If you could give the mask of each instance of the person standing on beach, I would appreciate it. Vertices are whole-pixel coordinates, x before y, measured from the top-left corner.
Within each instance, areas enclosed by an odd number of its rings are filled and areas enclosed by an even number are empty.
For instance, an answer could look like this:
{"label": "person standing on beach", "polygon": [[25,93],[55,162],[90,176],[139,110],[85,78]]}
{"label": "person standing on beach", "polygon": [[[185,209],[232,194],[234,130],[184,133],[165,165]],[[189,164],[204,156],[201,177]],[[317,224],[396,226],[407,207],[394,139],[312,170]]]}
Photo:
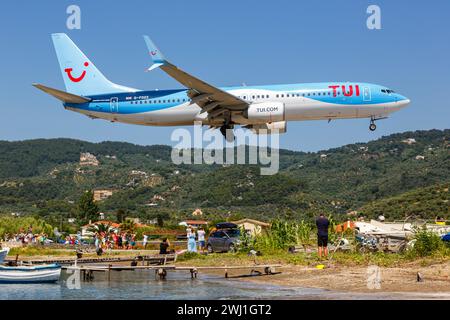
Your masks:
{"label": "person standing on beach", "polygon": [[170,246],[170,243],[168,239],[167,238],[163,238],[161,243],[160,244],[160,253],[158,254],[168,254],[168,250]]}
{"label": "person standing on beach", "polygon": [[318,231],[317,235],[318,239],[318,253],[319,259],[322,259],[322,254],[326,259],[328,255],[328,235],[329,221],[322,212],[319,216],[316,220],[316,224]]}
{"label": "person standing on beach", "polygon": [[197,234],[199,245],[201,251],[204,252],[205,246],[205,232],[201,226],[200,228],[197,232]]}
{"label": "person standing on beach", "polygon": [[189,237],[188,238],[188,244],[187,242],[188,247],[188,249],[187,247],[188,252],[197,252],[197,244],[195,238],[195,233],[190,233]]}
{"label": "person standing on beach", "polygon": [[145,249],[147,248],[148,240],[148,236],[149,235],[145,234],[143,236],[143,248]]}
{"label": "person standing on beach", "polygon": [[118,234],[117,239],[117,244],[119,249],[123,249],[123,244],[122,235],[120,234]]}

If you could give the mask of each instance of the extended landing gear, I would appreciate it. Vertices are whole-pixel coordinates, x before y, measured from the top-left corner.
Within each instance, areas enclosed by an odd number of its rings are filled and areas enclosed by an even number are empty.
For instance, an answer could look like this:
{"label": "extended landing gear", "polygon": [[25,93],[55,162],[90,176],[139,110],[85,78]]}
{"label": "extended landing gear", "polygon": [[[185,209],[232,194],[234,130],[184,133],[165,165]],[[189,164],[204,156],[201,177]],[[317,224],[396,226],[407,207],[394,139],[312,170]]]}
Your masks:
{"label": "extended landing gear", "polygon": [[372,117],[369,127],[370,132],[371,131],[375,131],[377,127],[375,123],[375,121]]}
{"label": "extended landing gear", "polygon": [[228,142],[233,142],[235,138],[233,131],[234,126],[232,125],[224,125],[220,127],[220,131],[224,137],[225,137]]}

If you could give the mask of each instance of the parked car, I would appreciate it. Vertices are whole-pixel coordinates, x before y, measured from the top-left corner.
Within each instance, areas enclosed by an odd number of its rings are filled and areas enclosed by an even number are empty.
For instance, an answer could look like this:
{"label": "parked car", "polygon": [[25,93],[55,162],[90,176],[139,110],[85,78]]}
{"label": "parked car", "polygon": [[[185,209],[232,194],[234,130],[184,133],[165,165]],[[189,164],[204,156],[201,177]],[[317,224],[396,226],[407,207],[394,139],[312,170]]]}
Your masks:
{"label": "parked car", "polygon": [[186,233],[184,234],[177,234],[176,236],[176,240],[179,241],[187,240],[187,235]]}
{"label": "parked car", "polygon": [[217,223],[216,225],[216,229],[236,229],[239,227],[235,224],[230,222],[224,222],[220,223]]}
{"label": "parked car", "polygon": [[234,252],[240,243],[240,229],[222,229],[213,232],[209,237],[207,243],[207,249],[208,253],[217,252]]}

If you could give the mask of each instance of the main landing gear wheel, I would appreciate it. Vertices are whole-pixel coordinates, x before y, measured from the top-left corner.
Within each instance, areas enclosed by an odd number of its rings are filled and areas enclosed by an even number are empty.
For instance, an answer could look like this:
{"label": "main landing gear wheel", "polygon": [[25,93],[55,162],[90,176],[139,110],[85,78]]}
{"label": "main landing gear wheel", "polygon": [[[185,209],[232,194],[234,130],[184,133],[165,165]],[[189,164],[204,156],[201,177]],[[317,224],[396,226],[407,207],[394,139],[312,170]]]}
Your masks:
{"label": "main landing gear wheel", "polygon": [[235,138],[233,131],[232,131],[234,127],[231,125],[224,125],[220,127],[220,131],[223,136],[225,137],[228,142],[233,142]]}
{"label": "main landing gear wheel", "polygon": [[375,131],[377,127],[375,123],[375,121],[372,117],[369,127],[370,132],[371,131]]}

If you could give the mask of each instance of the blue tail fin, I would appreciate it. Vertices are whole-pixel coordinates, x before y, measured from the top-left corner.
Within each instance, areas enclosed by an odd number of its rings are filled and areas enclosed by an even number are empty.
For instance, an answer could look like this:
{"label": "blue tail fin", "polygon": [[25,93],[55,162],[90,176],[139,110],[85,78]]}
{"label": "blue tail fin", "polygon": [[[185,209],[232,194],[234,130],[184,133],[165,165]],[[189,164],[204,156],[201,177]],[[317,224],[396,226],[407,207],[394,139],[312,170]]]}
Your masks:
{"label": "blue tail fin", "polygon": [[66,90],[70,93],[82,96],[126,92],[134,92],[139,90],[130,88],[115,84],[108,80],[95,66],[74,43],[66,34],[62,33],[52,34],[53,42],[65,84]]}

